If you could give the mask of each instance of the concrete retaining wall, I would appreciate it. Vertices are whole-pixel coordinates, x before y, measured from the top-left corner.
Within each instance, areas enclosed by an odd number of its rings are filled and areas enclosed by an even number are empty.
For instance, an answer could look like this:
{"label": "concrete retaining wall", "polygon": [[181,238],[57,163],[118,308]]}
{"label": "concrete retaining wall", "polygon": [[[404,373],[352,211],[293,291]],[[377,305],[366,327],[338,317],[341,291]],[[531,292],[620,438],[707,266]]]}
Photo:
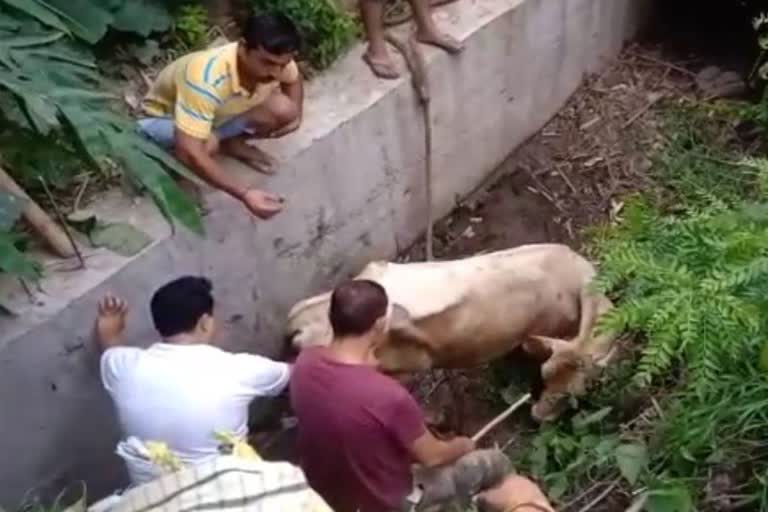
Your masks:
{"label": "concrete retaining wall", "polygon": [[[30,488],[54,489],[74,479],[86,479],[94,498],[120,482],[124,475],[112,449],[118,437],[114,414],[98,380],[97,356],[89,339],[96,300],[107,291],[119,292],[134,305],[128,334],[131,341],[142,346],[155,341],[146,305],[155,287],[180,274],[203,273],[214,279],[225,347],[274,355],[279,350],[281,321],[292,303],[355,271],[372,258],[390,258],[424,232],[423,128],[408,77],[392,82],[374,80],[362,63],[360,45],[307,88],[305,125],[298,133],[267,146],[284,161],[279,173],[264,185],[288,197],[287,211],[267,223],[253,220],[239,204],[218,193],[208,192],[207,240],[181,233],[172,236],[167,226],[146,199],[129,203],[112,194],[93,206],[101,214],[131,221],[155,237],[155,243],[133,259],[99,251],[89,252],[87,270],[63,271],[52,268],[32,299],[12,282],[0,282],[0,291],[17,317],[0,320],[0,505],[12,505]],[[647,0],[463,0],[439,11],[438,22],[467,43],[466,53],[457,58],[426,49],[433,92],[435,195],[438,215],[447,214],[457,198],[475,188],[511,151],[542,126],[560,108],[587,72],[597,71],[635,31],[647,12]],[[232,162],[232,171],[258,178]]]}

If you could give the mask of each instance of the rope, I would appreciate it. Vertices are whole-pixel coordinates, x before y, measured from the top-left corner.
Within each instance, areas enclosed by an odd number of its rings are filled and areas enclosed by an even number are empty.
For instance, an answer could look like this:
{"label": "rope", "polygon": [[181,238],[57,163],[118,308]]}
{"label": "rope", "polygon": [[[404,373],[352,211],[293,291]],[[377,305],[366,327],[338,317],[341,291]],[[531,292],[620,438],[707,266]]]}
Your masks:
{"label": "rope", "polygon": [[[386,40],[396,48],[402,55],[411,73],[413,86],[416,90],[422,109],[425,138],[425,195],[427,224],[426,235],[426,261],[434,260],[433,245],[434,236],[433,232],[434,228],[432,162],[432,142],[431,101],[430,87],[424,59],[416,41],[411,37],[409,41],[410,49],[401,41],[387,32]],[[384,27],[390,27],[395,26],[405,22],[412,18],[413,14],[411,9],[392,15],[390,10],[385,16]],[[454,2],[458,0],[430,0],[430,8]]]}
{"label": "rope", "polygon": [[433,184],[432,175],[432,145],[431,98],[429,81],[423,56],[414,38],[410,38],[408,47],[400,40],[388,32],[385,37],[387,42],[391,43],[403,57],[410,71],[413,86],[416,91],[421,107],[425,138],[425,201],[427,226],[426,233],[426,260],[431,262],[434,258],[433,249],[433,199],[432,188]]}

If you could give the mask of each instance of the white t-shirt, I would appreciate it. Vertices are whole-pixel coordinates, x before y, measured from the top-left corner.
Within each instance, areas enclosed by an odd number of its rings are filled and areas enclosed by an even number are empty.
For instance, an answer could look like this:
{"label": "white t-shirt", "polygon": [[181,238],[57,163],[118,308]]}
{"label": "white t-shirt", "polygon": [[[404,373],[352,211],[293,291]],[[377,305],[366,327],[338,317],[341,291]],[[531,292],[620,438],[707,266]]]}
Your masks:
{"label": "white t-shirt", "polygon": [[103,385],[114,401],[125,438],[135,437],[142,441],[164,442],[186,464],[198,464],[218,455],[218,443],[214,436],[215,432],[230,432],[243,439],[247,434],[248,405],[254,397],[276,396],[287,386],[290,375],[289,365],[260,356],[242,353],[234,354],[209,345],[183,345],[157,343],[146,349],[131,347],[114,347],[105,351],[101,358],[101,374]]}

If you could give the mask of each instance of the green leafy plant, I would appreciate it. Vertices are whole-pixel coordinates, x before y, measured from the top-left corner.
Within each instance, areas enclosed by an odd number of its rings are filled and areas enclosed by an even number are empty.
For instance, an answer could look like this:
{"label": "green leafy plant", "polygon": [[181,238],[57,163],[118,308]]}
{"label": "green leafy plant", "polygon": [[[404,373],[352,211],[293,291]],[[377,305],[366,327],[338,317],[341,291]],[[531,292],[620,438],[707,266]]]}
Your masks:
{"label": "green leafy plant", "polygon": [[304,39],[304,45],[301,54],[314,67],[321,70],[327,68],[343,51],[349,47],[359,33],[359,28],[353,18],[347,13],[343,11],[331,0],[252,0],[253,7],[260,12],[280,12],[291,18],[297,25]]}
{"label": "green leafy plant", "polygon": [[197,4],[186,3],[179,6],[175,11],[173,15],[173,39],[181,49],[188,51],[198,49],[205,45],[211,27],[208,21],[208,14],[204,6]]}
{"label": "green leafy plant", "polygon": [[110,27],[122,31],[135,33],[145,37],[153,32],[167,30],[170,25],[170,17],[162,3],[148,0],[2,0],[1,5],[17,9],[57,32],[75,36],[92,45],[102,39]]}
{"label": "green leafy plant", "polygon": [[624,223],[608,237],[598,242],[601,259],[601,271],[596,285],[606,292],[621,292],[621,304],[602,319],[601,327],[619,332],[627,330],[644,334],[646,342],[635,378],[639,384],[649,384],[653,379],[668,375],[680,364],[684,368],[688,385],[702,394],[730,367],[736,367],[749,353],[753,355],[761,333],[766,327],[760,311],[768,304],[764,295],[768,281],[768,218],[762,216],[762,207],[757,206],[731,210],[720,204],[674,216],[664,216],[640,200],[627,205]]}
{"label": "green leafy plant", "polygon": [[201,224],[193,204],[174,183],[165,170],[169,169],[189,177],[189,172],[159,148],[136,133],[132,120],[117,113],[112,106],[115,96],[103,91],[105,85],[97,71],[97,66],[85,47],[63,39],[63,32],[53,33],[5,12],[5,26],[0,26],[0,67],[4,72],[0,80],[0,90],[15,97],[17,107],[3,112],[4,116],[23,129],[45,136],[53,133],[70,141],[80,150],[80,155],[98,168],[107,159],[114,159],[151,193],[160,207],[170,218],[179,220],[191,229],[201,232]]}
{"label": "green leafy plant", "polygon": [[23,200],[6,192],[0,191],[0,271],[10,273],[24,277],[33,278],[40,274],[39,267],[24,257],[17,247],[21,237],[10,232],[13,225],[17,222],[21,215],[23,207]]}
{"label": "green leafy plant", "polygon": [[[119,97],[108,92],[110,86],[100,73],[90,48],[82,42],[93,42],[102,36],[109,27],[143,34],[168,25],[169,18],[159,3],[145,0],[139,2],[82,0],[72,3],[59,0],[35,1],[0,0],[0,113],[4,122],[4,137],[11,133],[28,140],[53,141],[51,151],[79,159],[81,163],[93,169],[118,166],[141,187],[149,192],[161,210],[171,222],[177,221],[196,233],[202,233],[202,222],[194,203],[175,183],[168,171],[196,180],[185,167],[137,133],[133,121],[117,109]],[[17,261],[12,249],[17,239],[6,228],[2,248],[3,260]],[[12,164],[10,171],[31,177],[25,172],[19,155],[10,150],[4,159]],[[28,170],[41,163],[28,157]],[[7,263],[3,268],[13,270],[21,267]],[[44,167],[36,171],[44,175]]]}

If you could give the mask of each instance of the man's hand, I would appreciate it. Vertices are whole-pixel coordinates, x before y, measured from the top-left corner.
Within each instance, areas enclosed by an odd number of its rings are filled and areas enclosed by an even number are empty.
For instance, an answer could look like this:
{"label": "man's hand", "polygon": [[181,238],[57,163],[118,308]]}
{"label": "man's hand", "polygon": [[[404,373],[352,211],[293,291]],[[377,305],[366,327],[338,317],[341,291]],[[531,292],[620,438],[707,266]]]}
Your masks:
{"label": "man's hand", "polygon": [[508,477],[495,487],[478,495],[477,499],[483,511],[502,512],[551,512],[555,511],[539,487],[530,480],[521,476],[514,475]]}
{"label": "man's hand", "polygon": [[435,467],[454,462],[475,449],[475,443],[469,437],[456,437],[447,441],[443,441],[436,438],[429,430],[425,429],[425,433],[414,442],[410,449],[411,455],[416,462],[426,467]]}
{"label": "man's hand", "polygon": [[127,303],[123,300],[108,294],[99,302],[98,309],[98,314],[95,326],[95,334],[97,341],[103,350],[119,344],[121,336],[125,328],[128,309]]}
{"label": "man's hand", "polygon": [[272,217],[281,211],[283,207],[284,199],[276,195],[255,189],[249,189],[242,195],[242,200],[244,204],[251,212],[262,220],[266,220]]}
{"label": "man's hand", "polygon": [[456,444],[458,451],[462,452],[462,456],[468,454],[476,449],[476,443],[469,437],[460,436],[453,439],[452,438],[452,442]]}

